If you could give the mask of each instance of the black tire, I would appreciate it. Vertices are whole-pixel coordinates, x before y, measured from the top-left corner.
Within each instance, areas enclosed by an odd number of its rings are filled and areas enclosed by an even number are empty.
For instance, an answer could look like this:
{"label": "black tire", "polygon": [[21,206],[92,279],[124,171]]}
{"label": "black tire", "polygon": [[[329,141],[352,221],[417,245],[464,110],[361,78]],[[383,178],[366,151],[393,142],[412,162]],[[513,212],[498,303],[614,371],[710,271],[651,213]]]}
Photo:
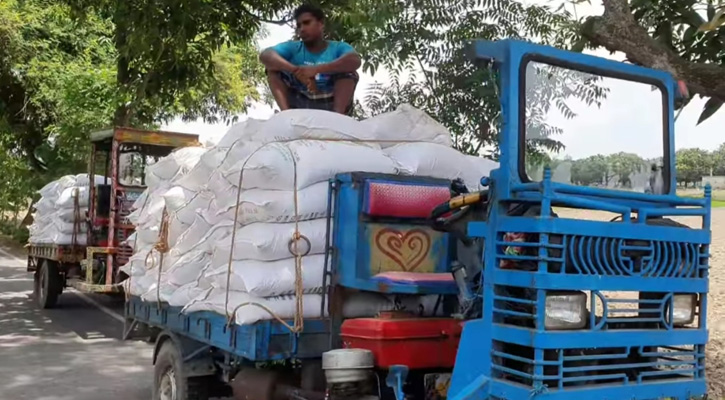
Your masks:
{"label": "black tire", "polygon": [[183,359],[177,348],[171,340],[166,340],[162,345],[159,351],[154,368],[154,384],[152,398],[154,400],[208,400],[210,387],[208,377],[188,378],[185,376],[183,366]]}
{"label": "black tire", "polygon": [[41,309],[47,309],[55,307],[57,304],[58,298],[62,291],[64,284],[63,277],[60,273],[57,265],[55,262],[45,259],[41,261],[39,269],[35,272],[34,281],[34,292],[36,301]]}

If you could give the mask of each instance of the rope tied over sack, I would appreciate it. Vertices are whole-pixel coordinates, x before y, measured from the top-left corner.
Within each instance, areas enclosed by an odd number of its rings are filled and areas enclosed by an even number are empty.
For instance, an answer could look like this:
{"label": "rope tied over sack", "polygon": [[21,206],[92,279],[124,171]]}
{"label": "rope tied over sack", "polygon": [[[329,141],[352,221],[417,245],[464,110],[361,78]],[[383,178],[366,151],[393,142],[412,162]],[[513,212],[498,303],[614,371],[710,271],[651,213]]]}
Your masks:
{"label": "rope tied over sack", "polygon": [[[159,229],[159,238],[149,251],[145,259],[145,266],[149,269],[155,268],[155,262],[152,256],[154,251],[159,252],[159,261],[157,279],[156,295],[157,299],[157,304],[160,309],[161,306],[160,291],[163,263],[165,254],[169,251],[170,248],[168,243],[169,217],[166,207],[163,208],[162,217]],[[151,264],[150,268],[147,267]]]}
{"label": "rope tied over sack", "polygon": [[[263,144],[252,152],[245,160],[241,167],[237,188],[233,230],[232,231],[230,252],[228,262],[224,307],[229,325],[234,323],[237,311],[243,307],[250,306],[255,306],[264,310],[293,333],[300,333],[304,327],[304,312],[303,305],[304,283],[302,277],[303,267],[302,258],[310,253],[312,248],[310,240],[300,232],[299,227],[300,217],[299,212],[297,159],[293,151],[288,146],[284,147],[289,153],[293,166],[293,197],[295,230],[288,244],[288,248],[295,260],[295,275],[294,292],[296,303],[296,308],[292,326],[266,306],[255,302],[245,302],[235,307],[230,314],[229,309],[230,286],[232,271],[234,247],[239,218],[241,194],[243,187],[244,172],[247,164],[257,152],[271,144],[281,144],[302,141],[331,142],[341,142],[357,144],[375,144],[388,143],[392,144],[415,143],[421,143],[416,140],[364,140],[349,138],[296,138],[277,140]],[[306,242],[307,248],[301,252],[299,247],[300,241]]]}
{"label": "rope tied over sack", "polygon": [[[327,142],[341,142],[355,144],[388,144],[420,143],[420,140],[365,140],[350,138],[295,138],[275,140],[263,144],[248,155],[241,166],[237,187],[235,210],[227,269],[224,308],[228,325],[234,324],[236,317],[237,311],[244,307],[251,306],[257,307],[265,311],[274,319],[293,333],[301,333],[304,327],[304,312],[303,305],[304,283],[302,278],[303,264],[303,258],[309,254],[312,248],[311,241],[299,231],[300,216],[299,212],[297,159],[293,151],[287,146],[284,147],[289,153],[293,166],[293,190],[294,218],[295,228],[288,245],[289,252],[295,259],[294,295],[296,300],[294,317],[292,326],[267,306],[253,301],[244,302],[229,310],[232,269],[234,258],[234,247],[239,219],[241,194],[243,190],[244,174],[247,164],[257,152],[269,145],[290,143],[300,141]],[[153,250],[160,252],[160,264],[163,264],[164,254],[169,251],[168,238],[168,215],[165,207],[160,228],[159,239],[147,256],[146,261],[147,267]],[[160,297],[161,267],[160,265],[157,281],[157,300],[160,305]],[[191,305],[197,302],[196,300],[182,308],[182,312],[186,311]],[[207,299],[211,292],[209,289],[202,301]],[[304,242],[306,247],[300,248],[300,242]]]}

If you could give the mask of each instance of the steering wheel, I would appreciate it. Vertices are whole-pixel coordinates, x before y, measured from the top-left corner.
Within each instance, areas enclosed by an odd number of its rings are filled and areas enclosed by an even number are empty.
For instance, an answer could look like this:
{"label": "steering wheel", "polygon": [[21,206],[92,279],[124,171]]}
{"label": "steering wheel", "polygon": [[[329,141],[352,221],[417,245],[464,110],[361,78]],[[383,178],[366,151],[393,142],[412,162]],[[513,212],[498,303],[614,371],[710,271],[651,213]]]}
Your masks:
{"label": "steering wheel", "polygon": [[439,205],[434,208],[430,216],[432,228],[437,231],[448,232],[454,234],[467,245],[472,242],[465,233],[465,230],[455,225],[470,213],[474,205],[484,203],[488,200],[488,190],[483,190],[478,192],[462,194],[452,198],[446,202]]}

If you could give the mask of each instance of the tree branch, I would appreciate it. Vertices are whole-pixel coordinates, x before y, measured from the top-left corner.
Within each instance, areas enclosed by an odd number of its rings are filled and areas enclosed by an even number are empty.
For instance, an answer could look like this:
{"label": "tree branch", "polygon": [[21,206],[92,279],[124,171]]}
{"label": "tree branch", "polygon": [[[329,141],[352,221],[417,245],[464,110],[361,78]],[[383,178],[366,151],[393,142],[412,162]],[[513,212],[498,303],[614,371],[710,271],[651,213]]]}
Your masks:
{"label": "tree branch", "polygon": [[661,70],[671,73],[675,78],[686,82],[690,93],[697,93],[703,96],[716,98],[725,101],[725,67],[715,64],[691,62],[683,59],[675,52],[650,36],[646,29],[639,25],[634,18],[629,7],[627,0],[603,0],[605,10],[603,15],[589,18],[582,24],[581,35],[594,45],[603,47],[611,51],[622,51],[630,61],[643,66]]}
{"label": "tree branch", "polygon": [[257,15],[252,12],[242,4],[238,4],[243,13],[247,14],[247,15],[256,20],[263,23],[268,23],[278,25],[285,25],[292,21],[291,15],[286,17],[278,20],[265,18]]}

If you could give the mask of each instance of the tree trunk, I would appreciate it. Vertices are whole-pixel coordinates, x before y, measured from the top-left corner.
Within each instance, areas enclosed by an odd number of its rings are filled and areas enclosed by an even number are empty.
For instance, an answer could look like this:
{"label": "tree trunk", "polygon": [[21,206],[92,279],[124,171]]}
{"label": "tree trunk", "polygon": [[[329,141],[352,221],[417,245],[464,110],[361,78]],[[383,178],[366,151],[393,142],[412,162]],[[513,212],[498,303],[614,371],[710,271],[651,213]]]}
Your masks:
{"label": "tree trunk", "polygon": [[[130,64],[128,59],[124,54],[123,49],[126,43],[127,37],[127,27],[124,21],[123,13],[125,5],[123,1],[118,1],[117,6],[116,13],[114,17],[115,33],[115,47],[119,55],[117,61],[117,86],[122,94],[127,92],[131,81]],[[132,111],[129,106],[128,102],[122,101],[117,107],[114,114],[113,126],[128,126],[130,121]]]}
{"label": "tree trunk", "polygon": [[645,28],[639,25],[632,14],[627,0],[602,0],[605,10],[602,16],[588,18],[582,26],[580,34],[592,44],[603,47],[613,52],[618,51],[623,52],[632,63],[671,73],[675,78],[686,82],[690,94],[696,93],[708,97],[714,97],[725,101],[725,68],[719,65],[708,63],[691,62],[683,59],[675,52],[651,37]]}

